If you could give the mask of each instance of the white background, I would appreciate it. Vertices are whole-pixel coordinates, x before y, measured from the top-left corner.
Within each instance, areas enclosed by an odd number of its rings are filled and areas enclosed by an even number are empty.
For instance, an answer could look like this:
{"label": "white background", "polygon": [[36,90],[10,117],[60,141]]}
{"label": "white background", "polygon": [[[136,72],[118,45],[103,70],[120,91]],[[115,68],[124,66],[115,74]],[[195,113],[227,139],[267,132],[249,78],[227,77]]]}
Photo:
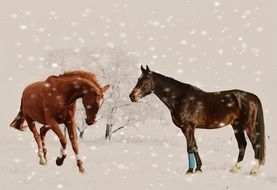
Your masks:
{"label": "white background", "polygon": [[[122,0],[110,1],[106,0],[98,1],[90,0],[68,1],[64,0],[54,1],[29,1],[1,0],[0,13],[0,74],[1,98],[0,169],[1,189],[53,189],[57,188],[76,189],[185,189],[200,188],[211,189],[260,188],[271,189],[276,188],[277,179],[276,164],[276,112],[277,98],[276,83],[277,79],[276,70],[276,24],[275,1],[246,0],[222,1],[199,0],[189,1],[174,0],[168,1],[154,0],[148,1]],[[77,48],[88,47],[93,48],[115,46],[120,47],[136,56],[141,64],[148,64],[150,68],[181,81],[190,83],[208,91],[214,91],[238,88],[258,94],[263,104],[266,124],[267,148],[267,161],[259,176],[254,178],[247,175],[250,170],[253,154],[250,143],[247,149],[244,168],[239,174],[231,175],[227,172],[235,162],[238,150],[231,127],[212,131],[200,130],[196,133],[204,167],[204,173],[200,175],[184,176],[187,167],[186,146],[184,138],[173,124],[164,128],[151,123],[138,130],[127,130],[122,134],[114,138],[112,142],[106,144],[99,140],[105,127],[98,124],[97,134],[92,127],[88,132],[85,140],[80,143],[81,152],[85,159],[86,175],[79,175],[73,159],[67,158],[63,167],[55,166],[54,159],[58,155],[59,145],[53,134],[49,133],[47,140],[49,155],[49,161],[46,167],[39,166],[34,141],[30,132],[23,133],[9,128],[9,124],[17,114],[20,102],[21,92],[27,84],[39,80],[44,80],[49,73],[40,67],[47,51],[62,48]],[[129,136],[145,136],[136,141]],[[68,158],[73,155],[70,150]]]}

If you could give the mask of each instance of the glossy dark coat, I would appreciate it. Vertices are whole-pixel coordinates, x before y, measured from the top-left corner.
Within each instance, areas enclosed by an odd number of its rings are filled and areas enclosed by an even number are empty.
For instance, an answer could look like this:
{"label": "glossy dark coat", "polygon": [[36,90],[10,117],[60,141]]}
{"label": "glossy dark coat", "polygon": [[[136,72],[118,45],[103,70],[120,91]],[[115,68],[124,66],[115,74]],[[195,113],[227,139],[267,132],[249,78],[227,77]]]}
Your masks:
{"label": "glossy dark coat", "polygon": [[[201,171],[202,163],[199,154],[194,134],[196,128],[209,129],[214,129],[223,127],[231,124],[234,130],[236,138],[238,142],[239,151],[238,162],[243,160],[246,146],[244,131],[246,132],[252,144],[255,154],[255,158],[259,160],[262,165],[264,162],[265,154],[264,125],[262,105],[258,97],[251,93],[240,90],[232,90],[216,92],[206,92],[196,87],[189,84],[183,83],[150,70],[147,65],[146,70],[141,66],[142,74],[130,95],[131,101],[136,102],[141,98],[149,94],[153,93],[158,96],[161,101],[165,104],[170,111],[172,119],[175,125],[181,129],[187,140],[187,153],[194,153],[197,165],[196,170]],[[193,172],[190,168],[188,172]]]}

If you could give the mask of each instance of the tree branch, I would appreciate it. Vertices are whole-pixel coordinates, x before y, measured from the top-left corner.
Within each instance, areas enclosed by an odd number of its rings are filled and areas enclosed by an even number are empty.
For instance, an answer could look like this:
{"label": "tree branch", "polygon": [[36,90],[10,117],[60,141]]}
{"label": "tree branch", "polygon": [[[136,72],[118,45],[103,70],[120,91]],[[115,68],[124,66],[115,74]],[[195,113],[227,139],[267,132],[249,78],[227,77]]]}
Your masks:
{"label": "tree branch", "polygon": [[116,133],[115,132],[119,131],[119,130],[124,128],[124,126],[122,126],[118,128],[113,131],[112,133]]}

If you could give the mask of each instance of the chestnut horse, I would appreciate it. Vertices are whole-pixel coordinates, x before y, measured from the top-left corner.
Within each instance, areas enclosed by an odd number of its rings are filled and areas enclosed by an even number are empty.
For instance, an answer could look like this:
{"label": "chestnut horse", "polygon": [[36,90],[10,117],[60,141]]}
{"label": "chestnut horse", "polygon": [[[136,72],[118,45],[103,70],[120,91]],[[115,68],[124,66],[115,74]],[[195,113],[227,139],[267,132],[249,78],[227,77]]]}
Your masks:
{"label": "chestnut horse", "polygon": [[265,139],[263,112],[262,106],[258,97],[251,93],[239,90],[233,90],[217,92],[205,92],[198,88],[191,85],[180,82],[150,70],[148,66],[144,69],[141,65],[142,74],[130,95],[131,101],[136,102],[141,98],[153,93],[157,95],[162,102],[167,106],[171,113],[172,119],[175,125],[181,129],[187,141],[187,148],[189,164],[188,174],[195,172],[201,172],[202,163],[199,154],[194,134],[196,128],[211,129],[220,128],[231,124],[234,130],[235,136],[238,143],[239,151],[237,162],[234,167],[231,168],[230,172],[236,172],[240,170],[242,161],[244,157],[246,146],[245,131],[249,138],[255,153],[255,165],[249,174],[256,175],[260,166],[264,164],[265,156]]}
{"label": "chestnut horse", "polygon": [[[96,120],[96,115],[103,102],[104,92],[108,89],[109,85],[102,87],[99,85],[94,75],[91,73],[83,71],[73,71],[71,72],[67,72],[62,75],[49,77],[44,81],[39,81],[29,85],[24,89],[21,101],[20,111],[16,117],[10,125],[10,126],[23,131],[23,124],[25,119],[29,128],[32,132],[37,143],[38,149],[39,162],[41,165],[45,165],[47,161],[46,156],[47,151],[45,147],[45,136],[48,130],[52,129],[59,139],[61,144],[60,156],[56,160],[57,165],[62,165],[66,155],[66,146],[67,142],[65,134],[63,134],[58,124],[64,124],[67,129],[74,153],[75,153],[77,163],[80,173],[84,171],[83,163],[80,159],[78,155],[79,154],[77,140],[75,120],[74,118],[76,106],[76,100],[81,98],[84,106],[87,118],[86,119],[86,123],[91,126]],[[44,126],[40,128],[40,133],[36,130],[35,121],[44,125]]]}

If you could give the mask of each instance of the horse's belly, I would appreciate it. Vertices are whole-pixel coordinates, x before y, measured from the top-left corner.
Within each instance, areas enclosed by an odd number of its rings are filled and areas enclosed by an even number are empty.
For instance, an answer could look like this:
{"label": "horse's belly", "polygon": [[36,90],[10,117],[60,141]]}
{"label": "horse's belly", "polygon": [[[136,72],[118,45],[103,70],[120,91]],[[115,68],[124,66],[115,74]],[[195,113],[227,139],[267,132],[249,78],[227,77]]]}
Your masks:
{"label": "horse's belly", "polygon": [[222,112],[222,113],[210,116],[207,119],[204,126],[201,128],[209,128],[211,129],[224,127],[230,124],[232,124],[237,117],[237,114],[233,112]]}

